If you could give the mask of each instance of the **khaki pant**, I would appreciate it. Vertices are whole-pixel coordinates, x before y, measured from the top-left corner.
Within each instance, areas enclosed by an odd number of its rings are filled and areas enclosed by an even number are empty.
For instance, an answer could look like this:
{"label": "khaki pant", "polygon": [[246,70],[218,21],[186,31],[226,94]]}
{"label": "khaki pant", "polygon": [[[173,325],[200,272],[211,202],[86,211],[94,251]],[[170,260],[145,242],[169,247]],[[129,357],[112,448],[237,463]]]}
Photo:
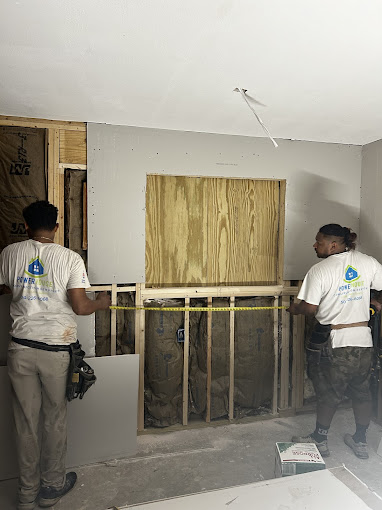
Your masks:
{"label": "khaki pant", "polygon": [[68,352],[53,352],[30,348],[8,350],[8,371],[12,386],[13,400],[13,406],[16,430],[17,454],[20,474],[19,483],[19,501],[25,503],[33,501],[37,497],[40,485],[62,488],[65,483],[67,431],[66,417],[67,403],[65,391],[70,356]]}

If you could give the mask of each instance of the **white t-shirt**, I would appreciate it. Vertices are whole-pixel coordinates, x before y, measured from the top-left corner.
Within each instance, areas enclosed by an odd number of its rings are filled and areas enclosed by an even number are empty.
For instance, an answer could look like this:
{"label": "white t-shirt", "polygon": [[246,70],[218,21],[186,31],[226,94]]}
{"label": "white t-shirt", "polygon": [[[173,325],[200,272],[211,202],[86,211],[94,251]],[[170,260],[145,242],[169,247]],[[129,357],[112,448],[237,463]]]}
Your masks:
{"label": "white t-shirt", "polygon": [[[330,256],[313,266],[306,275],[297,298],[313,305],[319,305],[315,318],[322,324],[347,324],[368,321],[370,317],[370,289],[382,290],[382,265],[373,257],[351,250],[346,252]],[[366,327],[355,327],[331,331],[332,346],[336,348],[350,346],[369,347],[373,346],[370,329]]]}
{"label": "white t-shirt", "polygon": [[75,288],[86,288],[90,287],[84,263],[80,255],[57,244],[43,243],[33,240],[28,240],[7,246],[0,255],[0,283],[9,286],[12,292],[12,300],[10,308],[10,312],[13,322],[10,333],[13,337],[38,341],[53,345],[65,345],[75,342],[77,338],[77,326],[74,313],[68,299],[67,290]]}

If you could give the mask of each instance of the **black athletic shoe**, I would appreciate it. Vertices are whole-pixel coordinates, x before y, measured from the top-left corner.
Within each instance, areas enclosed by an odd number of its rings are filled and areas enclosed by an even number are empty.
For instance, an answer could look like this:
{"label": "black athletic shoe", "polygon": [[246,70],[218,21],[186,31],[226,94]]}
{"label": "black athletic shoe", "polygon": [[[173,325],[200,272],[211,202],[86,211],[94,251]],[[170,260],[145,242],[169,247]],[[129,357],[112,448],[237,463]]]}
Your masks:
{"label": "black athletic shoe", "polygon": [[70,472],[66,474],[66,478],[64,486],[61,490],[53,487],[41,487],[38,500],[39,507],[45,508],[50,507],[54,505],[65,495],[73,488],[77,480],[77,476],[75,472]]}

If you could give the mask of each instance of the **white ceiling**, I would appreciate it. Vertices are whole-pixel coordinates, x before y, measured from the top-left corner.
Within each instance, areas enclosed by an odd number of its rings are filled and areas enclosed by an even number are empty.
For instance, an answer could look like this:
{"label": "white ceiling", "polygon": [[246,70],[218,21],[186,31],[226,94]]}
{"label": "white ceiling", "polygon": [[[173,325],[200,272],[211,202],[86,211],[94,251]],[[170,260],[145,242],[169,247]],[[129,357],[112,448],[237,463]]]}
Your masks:
{"label": "white ceiling", "polygon": [[188,2],[177,0],[0,0],[0,114],[11,115],[255,136],[265,135],[235,87],[242,87],[267,106],[256,108],[273,137],[355,144],[363,144],[382,138],[382,2],[377,0],[192,0]]}

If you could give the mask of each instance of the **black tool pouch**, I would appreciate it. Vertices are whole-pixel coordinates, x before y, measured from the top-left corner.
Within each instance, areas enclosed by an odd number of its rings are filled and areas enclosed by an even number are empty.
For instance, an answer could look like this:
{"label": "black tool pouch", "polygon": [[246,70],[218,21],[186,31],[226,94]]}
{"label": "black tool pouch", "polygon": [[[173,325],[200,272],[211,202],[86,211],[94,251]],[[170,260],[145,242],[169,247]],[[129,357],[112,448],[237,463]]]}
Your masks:
{"label": "black tool pouch", "polygon": [[331,325],[322,325],[318,323],[315,327],[312,332],[311,337],[306,347],[307,354],[308,370],[310,365],[318,365],[321,363],[330,363],[332,359],[332,349],[330,339]]}
{"label": "black tool pouch", "polygon": [[70,363],[68,373],[66,392],[66,396],[68,401],[78,398],[82,399],[85,392],[96,382],[96,376],[94,375],[94,371],[84,360],[85,353],[81,348],[81,346],[78,341],[75,343],[70,345]]}

